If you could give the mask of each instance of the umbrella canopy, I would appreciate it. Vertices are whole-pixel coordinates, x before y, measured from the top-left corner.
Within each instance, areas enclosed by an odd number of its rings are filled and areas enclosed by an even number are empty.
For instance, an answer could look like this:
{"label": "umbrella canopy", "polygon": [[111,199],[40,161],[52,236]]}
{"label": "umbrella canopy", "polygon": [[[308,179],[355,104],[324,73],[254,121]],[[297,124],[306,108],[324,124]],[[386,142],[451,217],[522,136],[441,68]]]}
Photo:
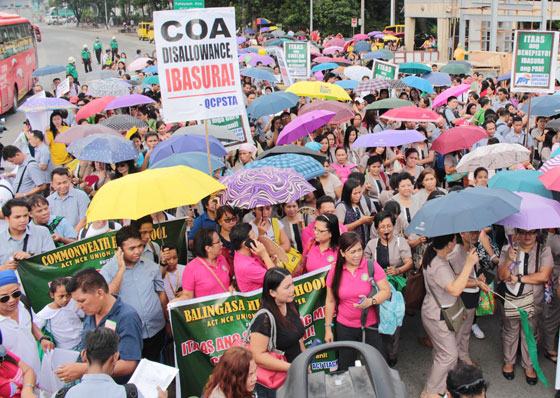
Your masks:
{"label": "umbrella canopy", "polygon": [[267,47],[272,46],[282,46],[284,42],[284,40],[282,39],[268,39],[265,44],[266,44]]}
{"label": "umbrella canopy", "polygon": [[[150,158],[153,163],[157,162],[175,153],[196,152],[207,152],[206,137],[202,135],[174,135],[169,139],[158,143],[152,151]],[[217,138],[210,136],[209,138],[210,154],[219,157],[227,156],[227,152],[221,142]]]}
{"label": "umbrella canopy", "polygon": [[133,60],[128,66],[128,70],[133,71],[140,71],[144,69],[148,66],[148,62],[153,60],[152,59],[147,57],[143,57]]}
{"label": "umbrella canopy", "polygon": [[496,224],[528,230],[550,228],[558,228],[560,225],[560,204],[557,200],[548,199],[538,195],[526,192],[514,192],[522,198],[520,211],[497,222]]}
{"label": "umbrella canopy", "polygon": [[376,51],[365,54],[360,57],[364,60],[383,59],[389,60],[394,58],[394,55],[391,51],[383,49],[379,49],[381,50],[376,50]]}
{"label": "umbrella canopy", "polygon": [[140,128],[147,128],[149,127],[147,123],[137,118],[133,117],[129,115],[115,115],[100,122],[101,125],[120,131],[129,130],[133,127]]}
{"label": "umbrella canopy", "polygon": [[33,112],[48,111],[52,111],[60,109],[73,109],[77,108],[77,106],[62,98],[48,97],[33,96],[24,102],[18,109],[18,111],[25,112]]}
{"label": "umbrella canopy", "polygon": [[370,37],[366,34],[358,33],[360,34],[355,34],[353,37],[353,39],[360,40],[366,40]]}
{"label": "umbrella canopy", "polygon": [[423,74],[421,78],[428,80],[434,87],[438,87],[451,86],[451,79],[449,75],[449,74],[441,72],[430,72],[430,73]]}
{"label": "umbrella canopy", "polygon": [[[206,153],[198,152],[190,152],[186,153],[173,154],[168,157],[148,166],[150,169],[165,168],[176,166],[186,166],[198,170],[207,174],[209,173],[208,164],[208,156]],[[210,155],[212,171],[225,167],[225,165],[218,157]]]}
{"label": "umbrella canopy", "polygon": [[97,98],[91,101],[85,105],[77,112],[76,117],[76,122],[82,119],[86,119],[101,112],[105,110],[106,106],[116,98],[112,96],[107,96],[105,97]]}
{"label": "umbrella canopy", "polygon": [[32,73],[32,77],[38,77],[51,75],[60,73],[66,71],[66,67],[61,65],[48,65],[37,69]]}
{"label": "umbrella canopy", "polygon": [[533,193],[544,197],[552,199],[552,193],[545,186],[539,178],[544,173],[534,170],[507,170],[499,172],[488,181],[488,186],[494,188],[504,188],[510,191],[517,191]]}
{"label": "umbrella canopy", "polygon": [[94,134],[101,135],[111,135],[122,136],[119,132],[115,130],[105,126],[98,124],[94,125],[89,124],[85,125],[80,125],[72,126],[56,136],[55,142],[64,144],[69,145],[73,142],[80,139]]}
{"label": "umbrella canopy", "polygon": [[157,65],[152,65],[142,70],[142,72],[147,73],[158,73],[158,70]]}
{"label": "umbrella canopy", "polygon": [[340,53],[344,52],[344,51],[343,47],[337,46],[333,46],[326,48],[323,50],[323,54],[326,55],[334,55],[337,51]]}
{"label": "umbrella canopy", "polygon": [[275,82],[276,80],[273,74],[265,70],[261,69],[254,67],[256,68],[246,68],[239,73],[243,76],[247,76],[255,79],[271,81],[271,82]]}
{"label": "umbrella canopy", "polygon": [[355,65],[356,66],[351,66],[346,68],[344,71],[344,75],[350,79],[352,80],[361,81],[363,77],[366,77],[371,78],[372,74],[372,70],[363,66]]}
{"label": "umbrella canopy", "polygon": [[344,89],[333,84],[318,82],[301,81],[294,84],[287,88],[285,92],[290,92],[300,96],[346,101],[350,101],[351,99]]}
{"label": "umbrella canopy", "polygon": [[498,82],[502,81],[511,80],[511,72],[509,72],[499,76],[496,80]]}
{"label": "umbrella canopy", "polygon": [[426,137],[421,133],[416,130],[384,130],[377,133],[360,135],[353,144],[353,147],[392,147],[404,145],[411,143],[426,141]]}
{"label": "umbrella canopy", "polygon": [[428,201],[415,215],[406,231],[428,237],[432,237],[470,231],[478,231],[502,219],[518,212],[521,205],[521,198],[508,190],[500,188],[475,187],[468,189],[452,192],[447,195]]}
{"label": "umbrella canopy", "polygon": [[[545,130],[546,128],[555,129],[560,129],[560,119],[554,119],[550,121],[545,125]],[[552,153],[551,157],[558,156],[553,154]]]}
{"label": "umbrella canopy", "polygon": [[257,24],[260,25],[270,25],[271,23],[271,21],[265,18],[257,18],[256,21]]}
{"label": "umbrella canopy", "polygon": [[279,30],[274,30],[271,34],[272,37],[281,37],[286,35],[286,32],[282,31],[284,30],[277,29]]}
{"label": "umbrella canopy", "polygon": [[442,117],[438,113],[427,109],[424,109],[413,106],[407,106],[389,110],[383,114],[383,117],[389,120],[400,121],[429,121],[434,122],[438,121]]}
{"label": "umbrella canopy", "polygon": [[[541,96],[530,98],[530,112],[531,116],[543,116],[548,117],[556,115],[560,113],[560,96],[554,95],[541,95]],[[527,114],[529,113],[529,102],[528,102],[519,109]]]}
{"label": "umbrella canopy", "polygon": [[512,144],[508,143],[498,143],[498,144],[482,146],[475,149],[461,158],[456,168],[457,172],[472,172],[481,166],[489,170],[494,170],[503,168],[507,168],[518,163],[529,160],[530,156],[530,150],[521,145],[516,143]]}
{"label": "umbrella canopy", "polygon": [[359,41],[353,45],[353,51],[358,53],[363,52],[370,52],[371,50],[371,44],[368,43],[364,41]]}
{"label": "umbrella canopy", "polygon": [[243,169],[229,176],[224,177],[221,182],[228,188],[222,193],[221,202],[239,208],[250,209],[258,207],[290,202],[298,200],[305,195],[315,190],[299,173],[292,169],[282,169],[271,167],[264,167],[256,169]]}
{"label": "umbrella canopy", "polygon": [[159,76],[157,75],[152,75],[147,77],[143,79],[142,78],[142,82],[146,84],[159,84]]}
{"label": "umbrella canopy", "polygon": [[257,118],[267,115],[274,114],[293,107],[297,105],[299,98],[296,94],[279,91],[273,93],[261,96],[254,100],[247,108],[248,117]]}
{"label": "umbrella canopy", "polygon": [[316,72],[321,71],[333,69],[337,68],[339,65],[335,63],[331,62],[325,62],[327,63],[323,63],[313,66],[311,70],[312,72]]}
{"label": "umbrella canopy", "polygon": [[130,89],[124,84],[122,80],[119,81],[115,80],[94,80],[88,83],[88,90],[87,94],[96,97],[101,97],[110,96],[117,97],[126,96],[130,95]]}
{"label": "umbrella canopy", "polygon": [[93,134],[74,141],[67,147],[67,151],[75,157],[80,160],[96,161],[111,164],[134,159],[138,156],[138,150],[132,141],[121,136],[105,134]]}
{"label": "umbrella canopy", "polygon": [[432,72],[431,68],[426,65],[414,62],[411,62],[407,63],[403,63],[399,65],[399,73],[414,74],[423,74]]}
{"label": "umbrella canopy", "polygon": [[544,163],[539,170],[540,171],[544,173],[545,172],[551,169],[556,167],[560,167],[560,156],[556,156],[556,157],[551,158]]}
{"label": "umbrella canopy", "polygon": [[246,37],[242,36],[238,36],[236,39],[237,46],[238,45],[240,45],[244,43],[247,39]]}
{"label": "umbrella canopy", "polygon": [[348,103],[344,103],[332,100],[318,100],[307,104],[300,108],[299,113],[300,116],[315,111],[320,110],[332,112],[335,112],[335,114],[329,122],[332,123],[341,123],[348,120],[352,119],[355,115],[352,106]]}
{"label": "umbrella canopy", "polygon": [[185,166],[174,166],[165,168],[146,170],[139,173],[135,173],[110,181],[102,186],[91,201],[87,214],[87,218],[89,222],[100,220],[123,219],[138,219],[146,215],[176,207],[198,203],[201,199],[225,188],[223,185],[207,174]]}
{"label": "umbrella canopy", "polygon": [[544,185],[547,189],[555,191],[560,191],[560,168],[556,167],[545,172],[540,176],[538,178]]}
{"label": "umbrella canopy", "polygon": [[297,154],[285,154],[277,156],[273,156],[247,163],[244,167],[246,169],[253,169],[265,167],[273,167],[281,169],[293,169],[300,174],[307,180],[317,177],[326,173],[325,169],[320,162],[311,157]]}
{"label": "umbrella canopy", "polygon": [[384,110],[398,108],[408,106],[415,106],[412,102],[398,98],[385,98],[387,99],[378,100],[366,106],[365,110]]}
{"label": "umbrella canopy", "polygon": [[413,87],[427,93],[432,94],[434,91],[432,84],[427,80],[416,76],[407,76],[401,80],[410,87]]}
{"label": "umbrella canopy", "polygon": [[256,160],[264,159],[271,156],[275,156],[283,154],[290,153],[298,154],[312,157],[318,161],[322,164],[326,161],[326,156],[322,154],[315,150],[310,149],[306,147],[291,144],[287,145],[282,145],[276,146],[269,150],[265,151],[258,156]]}
{"label": "umbrella canopy", "polygon": [[487,138],[487,134],[483,128],[478,126],[458,126],[445,131],[437,138],[434,141],[430,149],[441,154],[445,154],[463,149],[469,149],[477,142],[484,138]]}
{"label": "umbrella canopy", "polygon": [[252,66],[257,66],[258,63],[261,63],[263,65],[270,65],[275,64],[275,62],[273,58],[269,56],[265,55],[261,55],[255,54],[257,55],[251,55],[251,58],[248,63]]}
{"label": "umbrella canopy", "polygon": [[107,104],[105,110],[117,109],[117,108],[134,106],[142,104],[147,104],[156,102],[155,100],[147,96],[139,94],[132,94],[127,96],[119,97]]}
{"label": "umbrella canopy", "polygon": [[278,136],[277,145],[287,144],[297,140],[298,139],[306,136],[315,130],[325,125],[337,114],[334,112],[323,110],[314,110],[299,116],[294,120],[286,125],[282,130]]}
{"label": "umbrella canopy", "polygon": [[252,35],[256,33],[256,31],[250,28],[248,28],[243,31],[247,34],[248,34]]}
{"label": "umbrella canopy", "polygon": [[[91,82],[89,81],[100,80],[105,80],[114,78],[118,78],[118,74],[117,71],[113,70],[101,70],[97,71],[91,72],[86,75],[86,81]],[[119,78],[120,81],[123,82],[123,80]]]}
{"label": "umbrella canopy", "polygon": [[326,48],[334,46],[340,47],[344,47],[345,43],[344,39],[338,38],[332,38],[326,43],[325,43],[324,47]]}
{"label": "umbrella canopy", "polygon": [[334,84],[341,87],[346,90],[351,90],[355,88],[359,83],[358,81],[352,80],[341,80],[334,83]]}
{"label": "umbrella canopy", "polygon": [[[233,132],[224,127],[208,124],[208,135],[214,137],[221,141],[230,142],[239,141],[239,137]],[[179,128],[173,135],[175,136],[186,135],[193,135],[206,136],[206,126],[203,124],[196,124],[198,125],[187,126]]]}
{"label": "umbrella canopy", "polygon": [[403,82],[399,80],[389,79],[381,79],[377,78],[360,82],[354,89],[354,93],[366,92],[370,92],[379,90],[384,89],[406,89],[408,86]]}
{"label": "umbrella canopy", "polygon": [[448,63],[440,68],[439,71],[453,75],[457,75],[464,74],[468,73],[471,68],[464,64],[458,63]]}
{"label": "umbrella canopy", "polygon": [[433,102],[432,107],[435,108],[444,104],[446,104],[448,98],[452,96],[457,97],[466,92],[470,90],[471,88],[470,84],[460,84],[460,85],[448,88],[436,97]]}

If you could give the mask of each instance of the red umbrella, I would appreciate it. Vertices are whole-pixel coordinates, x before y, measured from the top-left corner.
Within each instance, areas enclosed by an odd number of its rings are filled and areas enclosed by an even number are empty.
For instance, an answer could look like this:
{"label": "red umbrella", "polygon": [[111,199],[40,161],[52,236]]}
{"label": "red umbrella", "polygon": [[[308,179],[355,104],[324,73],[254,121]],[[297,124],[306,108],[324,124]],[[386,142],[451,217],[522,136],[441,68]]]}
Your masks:
{"label": "red umbrella", "polygon": [[547,189],[555,191],[560,191],[560,167],[554,167],[544,173],[540,176],[538,178],[543,184]]}
{"label": "red umbrella", "polygon": [[347,103],[343,103],[335,100],[317,100],[303,106],[299,111],[300,116],[307,113],[317,110],[324,110],[333,112],[337,113],[333,117],[328,123],[341,123],[348,120],[352,119],[355,115],[353,109],[351,105]]}
{"label": "red umbrella", "polygon": [[337,46],[344,47],[345,42],[344,39],[338,38],[334,38],[330,40],[324,45],[325,48],[333,46]]}
{"label": "red umbrella", "polygon": [[435,139],[430,149],[441,154],[445,154],[459,150],[471,148],[473,144],[484,138],[487,138],[487,134],[483,128],[476,126],[458,126],[445,131],[439,137]]}
{"label": "red umbrella", "polygon": [[413,106],[404,106],[406,107],[395,108],[388,111],[381,116],[389,120],[400,121],[414,121],[433,122],[437,121],[442,117],[438,113],[427,109],[424,109]]}
{"label": "red umbrella", "polygon": [[348,47],[353,44],[356,43],[356,40],[348,40],[350,41],[346,41],[343,48],[344,48],[344,51],[348,51]]}
{"label": "red umbrella", "polygon": [[76,115],[76,120],[78,121],[82,119],[86,119],[92,116],[105,110],[105,109],[110,102],[117,98],[113,96],[106,96],[104,97],[98,98],[91,101],[79,110]]}

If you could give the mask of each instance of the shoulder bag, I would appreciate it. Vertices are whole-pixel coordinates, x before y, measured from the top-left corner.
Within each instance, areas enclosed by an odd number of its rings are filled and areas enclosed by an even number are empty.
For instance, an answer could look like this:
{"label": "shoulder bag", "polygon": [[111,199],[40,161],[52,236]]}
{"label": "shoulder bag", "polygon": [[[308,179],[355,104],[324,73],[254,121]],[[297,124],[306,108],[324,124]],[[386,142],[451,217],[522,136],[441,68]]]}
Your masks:
{"label": "shoulder bag", "polygon": [[[520,314],[518,309],[522,309],[526,312],[528,317],[531,318],[534,314],[534,299],[533,288],[529,293],[522,294],[525,284],[522,282],[517,295],[512,293],[507,289],[505,289],[504,312],[505,317],[511,319],[520,319]],[[536,272],[538,272],[540,265],[540,243],[537,244],[536,261]],[[525,256],[523,274],[528,275],[528,255]]]}
{"label": "shoulder bag", "polygon": [[449,330],[453,332],[457,332],[460,328],[463,323],[466,316],[466,310],[465,306],[461,297],[457,297],[455,302],[451,307],[443,308],[437,297],[434,293],[428,281],[425,282],[432,295],[441,309],[445,322]]}

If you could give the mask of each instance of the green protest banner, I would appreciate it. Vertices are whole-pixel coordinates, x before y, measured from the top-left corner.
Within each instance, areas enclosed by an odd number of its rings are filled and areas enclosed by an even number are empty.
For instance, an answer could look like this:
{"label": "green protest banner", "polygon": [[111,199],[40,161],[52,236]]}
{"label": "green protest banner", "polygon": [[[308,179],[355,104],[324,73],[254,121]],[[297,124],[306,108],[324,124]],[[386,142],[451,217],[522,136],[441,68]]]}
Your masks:
{"label": "green protest banner", "polygon": [[176,10],[183,9],[200,8],[204,8],[204,0],[174,0],[174,9]]}
{"label": "green protest banner", "polygon": [[512,67],[511,92],[518,92],[553,93],[554,89],[556,74],[556,63],[558,51],[558,32],[536,31],[523,31],[517,30],[515,33],[514,44],[514,48],[512,60]]}
{"label": "green protest banner", "polygon": [[[212,371],[213,367],[228,348],[243,335],[255,312],[259,309],[260,291],[231,294],[222,294],[169,304],[169,309],[174,340],[177,365],[179,369],[180,389],[177,394],[178,397],[199,396]],[[298,304],[300,316],[305,328],[304,340],[307,345],[317,338],[324,342],[324,327],[326,288],[325,283],[328,267],[321,269],[294,279],[295,287],[295,300]],[[332,368],[338,365],[333,353],[325,353],[318,355],[312,366],[313,370]]]}
{"label": "green protest banner", "polygon": [[285,58],[289,74],[293,78],[298,79],[307,79],[310,75],[310,47],[309,42],[284,42],[284,48]]}
{"label": "green protest banner", "polygon": [[213,118],[208,120],[210,130],[212,126],[217,126],[225,128],[234,133],[238,138],[237,142],[224,143],[224,146],[229,150],[234,150],[241,144],[246,142],[251,143],[253,142],[249,127],[249,123],[246,111],[244,111],[241,115],[235,116],[221,117]]}
{"label": "green protest banner", "polygon": [[382,61],[375,60],[372,70],[373,71],[372,76],[373,79],[398,79],[398,69],[399,69],[398,65]]}
{"label": "green protest banner", "polygon": [[[70,277],[76,272],[87,267],[102,268],[105,263],[112,258],[116,250],[116,231],[105,233],[60,247],[48,252],[31,257],[25,260],[19,261],[18,274],[34,311],[38,312],[46,305],[52,301],[48,294],[49,283],[56,277]],[[179,247],[185,247],[185,241],[183,229],[185,219],[177,219],[161,223],[159,227],[155,224],[151,239],[160,244],[162,240],[173,242]]]}

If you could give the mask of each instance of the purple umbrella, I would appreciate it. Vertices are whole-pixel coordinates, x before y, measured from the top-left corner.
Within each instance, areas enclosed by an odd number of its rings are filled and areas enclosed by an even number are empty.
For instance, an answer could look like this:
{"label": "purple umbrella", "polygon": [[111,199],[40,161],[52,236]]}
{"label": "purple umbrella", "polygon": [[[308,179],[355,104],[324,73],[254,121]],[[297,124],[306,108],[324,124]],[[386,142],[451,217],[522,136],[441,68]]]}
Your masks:
{"label": "purple umbrella", "polygon": [[147,96],[139,94],[131,94],[131,95],[119,97],[109,103],[105,108],[105,110],[110,110],[125,107],[135,106],[135,105],[152,103],[156,102],[151,98]]}
{"label": "purple umbrella", "polygon": [[327,124],[337,113],[324,110],[315,110],[298,117],[287,125],[286,125],[278,136],[277,145],[287,144],[292,142],[307,135],[313,131]]}
{"label": "purple umbrella", "polygon": [[262,27],[261,29],[260,27],[260,32],[265,32],[270,31],[270,27]]}
{"label": "purple umbrella", "polygon": [[536,194],[525,192],[514,192],[522,198],[520,211],[497,222],[495,224],[514,227],[526,230],[549,228],[556,228],[560,226],[560,203],[554,200]]}
{"label": "purple umbrella", "polygon": [[[174,153],[197,152],[207,152],[206,137],[202,135],[174,135],[169,139],[158,143],[151,153],[150,158],[153,164],[169,156]],[[209,140],[210,154],[219,157],[227,156],[227,152],[221,142],[216,138],[212,136],[209,136]]]}
{"label": "purple umbrella", "polygon": [[560,167],[560,156],[556,156],[552,158],[551,158],[544,163],[539,170],[540,171],[544,173],[545,172],[555,167]]}
{"label": "purple umbrella", "polygon": [[243,44],[247,39],[245,38],[247,37],[239,36],[238,36],[236,40],[237,41],[237,45]]}
{"label": "purple umbrella", "polygon": [[220,196],[221,203],[226,203],[237,208],[252,209],[258,207],[290,202],[298,200],[315,189],[306,181],[304,177],[293,169],[269,167],[255,169],[243,169],[231,175],[224,177],[221,181],[227,188]]}
{"label": "purple umbrella", "polygon": [[252,56],[248,63],[252,66],[256,66],[258,62],[262,63],[262,65],[270,65],[275,63],[274,59],[272,57],[264,55],[255,55],[253,56]]}
{"label": "purple umbrella", "polygon": [[377,33],[372,36],[375,38],[383,39],[386,35],[383,33]]}
{"label": "purple umbrella", "polygon": [[390,147],[399,146],[411,143],[424,141],[427,138],[421,133],[416,130],[385,130],[377,133],[361,135],[352,145],[356,147]]}

